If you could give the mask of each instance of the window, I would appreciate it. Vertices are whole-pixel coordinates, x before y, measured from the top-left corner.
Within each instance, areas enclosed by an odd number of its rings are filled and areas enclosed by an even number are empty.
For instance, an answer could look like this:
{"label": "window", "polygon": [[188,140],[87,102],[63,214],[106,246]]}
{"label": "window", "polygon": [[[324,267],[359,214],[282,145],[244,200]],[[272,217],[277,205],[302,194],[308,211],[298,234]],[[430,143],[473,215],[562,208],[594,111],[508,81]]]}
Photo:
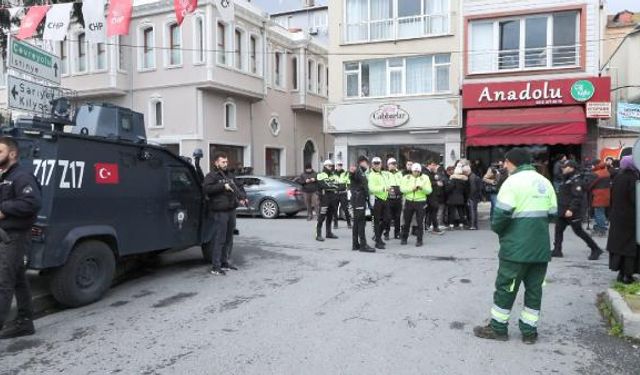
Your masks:
{"label": "window", "polygon": [[213,164],[215,155],[219,153],[223,153],[227,155],[229,164],[229,169],[235,171],[236,176],[240,174],[244,164],[244,154],[245,148],[241,146],[233,146],[217,144],[211,144],[209,148],[210,154],[209,152],[211,167]]}
{"label": "window", "polygon": [[234,57],[235,67],[240,70],[244,70],[243,55],[243,34],[240,29],[236,29],[235,32],[235,52]]}
{"label": "window", "polygon": [[61,75],[65,75],[69,73],[69,61],[68,57],[67,44],[65,41],[62,41],[58,43],[59,53],[61,64],[60,71],[61,69]]}
{"label": "window", "polygon": [[149,111],[149,121],[150,127],[163,127],[163,100],[159,97],[154,97],[150,100]]}
{"label": "window", "polygon": [[297,57],[293,57],[292,60],[292,88],[293,90],[297,90],[299,89],[298,84],[298,61]]}
{"label": "window", "polygon": [[95,45],[95,59],[94,66],[96,70],[105,70],[106,68],[106,47],[104,43],[98,43],[96,44]]}
{"label": "window", "polygon": [[446,54],[416,56],[401,58],[380,59],[357,62],[349,62],[344,65],[345,96],[349,98],[395,96],[446,93],[450,91],[450,55]]}
{"label": "window", "polygon": [[168,27],[168,34],[169,39],[168,64],[170,66],[176,66],[182,64],[182,35],[180,26],[176,23],[171,23]]}
{"label": "window", "polygon": [[76,68],[76,72],[87,72],[87,44],[84,32],[77,35],[77,45]]}
{"label": "window", "polygon": [[322,64],[318,64],[317,67],[316,80],[317,78],[317,93],[322,95],[324,93],[323,89],[324,77],[323,79],[324,71],[324,67]]}
{"label": "window", "polygon": [[283,70],[284,60],[283,53],[281,52],[276,52],[274,55],[274,82],[275,86],[280,87],[284,87]]}
{"label": "window", "polygon": [[449,32],[450,19],[449,0],[345,0],[346,4],[343,37],[346,42],[362,42],[423,37],[445,34]]}
{"label": "window", "polygon": [[258,70],[257,63],[257,37],[252,35],[250,38],[249,47],[249,54],[250,62],[249,60],[250,68],[250,72],[254,74],[257,74]]}
{"label": "window", "polygon": [[149,26],[142,29],[142,45],[141,68],[144,69],[151,69],[155,68],[155,53],[154,44],[155,40],[154,31],[153,27]]}
{"label": "window", "polygon": [[314,76],[316,73],[315,62],[312,60],[308,60],[307,75],[307,90],[312,93],[316,92],[315,82],[315,78]]}
{"label": "window", "polygon": [[204,25],[204,18],[201,16],[196,16],[194,19],[194,45],[195,49],[194,54],[194,63],[203,63],[205,60],[205,48]]}
{"label": "window", "polygon": [[117,40],[118,46],[118,69],[123,71],[126,70],[125,65],[125,54],[123,37],[119,35]]}
{"label": "window", "polygon": [[579,65],[579,12],[575,11],[548,14],[540,14],[504,19],[476,21],[472,22],[469,29],[469,37],[471,48],[469,62],[469,72],[474,73],[486,73],[504,71],[539,69],[546,69],[560,67],[574,67]]}
{"label": "window", "polygon": [[224,104],[224,117],[223,121],[225,129],[230,130],[237,129],[236,122],[236,107],[235,103],[229,101]]}
{"label": "window", "polygon": [[218,63],[225,65],[227,64],[227,59],[226,55],[227,51],[226,46],[226,25],[219,22],[217,25],[217,49]]}

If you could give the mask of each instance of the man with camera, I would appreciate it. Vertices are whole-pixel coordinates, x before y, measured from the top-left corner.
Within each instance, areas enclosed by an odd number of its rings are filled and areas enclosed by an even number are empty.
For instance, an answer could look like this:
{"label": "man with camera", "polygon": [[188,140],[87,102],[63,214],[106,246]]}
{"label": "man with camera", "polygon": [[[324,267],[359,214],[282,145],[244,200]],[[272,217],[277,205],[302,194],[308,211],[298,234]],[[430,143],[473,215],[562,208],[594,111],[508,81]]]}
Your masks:
{"label": "man with camera", "polygon": [[245,205],[247,204],[246,194],[243,189],[237,182],[234,175],[227,170],[228,166],[228,159],[227,155],[223,153],[218,153],[214,159],[214,169],[205,177],[204,184],[204,189],[205,193],[209,198],[209,209],[214,221],[214,233],[211,242],[207,245],[212,254],[212,265],[211,274],[217,276],[224,276],[228,270],[237,270],[236,267],[229,263],[229,259],[233,245],[233,236],[236,224],[236,209],[240,204]]}

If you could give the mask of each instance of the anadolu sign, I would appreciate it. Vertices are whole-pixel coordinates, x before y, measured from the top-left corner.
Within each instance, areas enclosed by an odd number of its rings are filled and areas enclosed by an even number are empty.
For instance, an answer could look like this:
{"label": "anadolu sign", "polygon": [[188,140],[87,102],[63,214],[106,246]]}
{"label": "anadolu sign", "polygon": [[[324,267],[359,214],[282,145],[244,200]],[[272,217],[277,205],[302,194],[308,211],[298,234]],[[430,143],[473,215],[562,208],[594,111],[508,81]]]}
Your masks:
{"label": "anadolu sign", "polygon": [[610,102],[610,95],[611,81],[609,77],[592,77],[588,78],[507,82],[500,82],[469,84],[463,86],[463,105],[464,109],[483,108],[529,107],[551,105],[572,105],[583,104],[588,101],[601,102]]}
{"label": "anadolu sign", "polygon": [[373,125],[383,128],[394,128],[399,127],[407,123],[410,117],[408,112],[400,107],[399,105],[391,104],[385,104],[378,107],[370,116],[370,120]]}

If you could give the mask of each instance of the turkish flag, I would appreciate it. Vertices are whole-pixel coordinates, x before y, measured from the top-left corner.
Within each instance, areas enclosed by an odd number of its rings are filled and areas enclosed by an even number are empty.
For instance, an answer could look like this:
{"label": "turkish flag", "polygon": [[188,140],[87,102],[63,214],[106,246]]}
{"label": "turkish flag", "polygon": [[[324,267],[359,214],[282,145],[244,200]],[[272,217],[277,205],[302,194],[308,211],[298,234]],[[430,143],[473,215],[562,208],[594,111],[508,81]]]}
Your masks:
{"label": "turkish flag", "polygon": [[95,179],[97,184],[119,184],[119,169],[118,164],[112,163],[95,163]]}
{"label": "turkish flag", "polygon": [[132,0],[111,0],[108,11],[107,22],[107,36],[109,37],[117,35],[128,35],[131,20],[133,5]]}
{"label": "turkish flag", "polygon": [[50,6],[46,5],[41,6],[34,6],[30,7],[28,12],[22,21],[17,38],[20,39],[26,39],[31,37],[35,32],[38,26],[42,20],[45,16]]}
{"label": "turkish flag", "polygon": [[186,15],[194,12],[197,7],[197,0],[174,0],[174,5],[176,16],[176,18],[178,25],[181,25]]}

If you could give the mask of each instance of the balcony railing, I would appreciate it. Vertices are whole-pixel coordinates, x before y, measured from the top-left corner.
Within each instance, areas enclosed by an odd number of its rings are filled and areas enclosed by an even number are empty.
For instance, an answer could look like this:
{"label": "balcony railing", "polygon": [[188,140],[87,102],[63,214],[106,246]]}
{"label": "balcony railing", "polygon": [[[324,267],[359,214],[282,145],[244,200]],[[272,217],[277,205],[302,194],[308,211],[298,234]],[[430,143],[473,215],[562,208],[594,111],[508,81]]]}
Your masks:
{"label": "balcony railing", "polygon": [[341,24],[343,43],[361,43],[390,40],[405,39],[446,35],[450,33],[451,14],[434,14],[432,15],[421,15],[388,19],[375,20]]}
{"label": "balcony railing", "polygon": [[529,70],[542,69],[553,69],[569,67],[575,67],[580,65],[580,45],[574,45],[570,46],[553,46],[537,48],[491,51],[469,52],[469,70],[471,74],[478,73],[493,73],[507,71]]}

